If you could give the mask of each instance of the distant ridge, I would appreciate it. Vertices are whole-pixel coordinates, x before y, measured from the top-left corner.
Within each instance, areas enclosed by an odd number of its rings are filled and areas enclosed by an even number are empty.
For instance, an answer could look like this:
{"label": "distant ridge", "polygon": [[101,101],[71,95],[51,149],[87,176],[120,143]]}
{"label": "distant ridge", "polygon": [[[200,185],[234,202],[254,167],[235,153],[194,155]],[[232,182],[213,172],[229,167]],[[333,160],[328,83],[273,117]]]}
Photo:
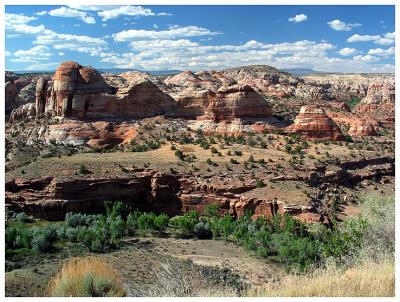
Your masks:
{"label": "distant ridge", "polygon": [[312,69],[302,68],[293,68],[289,69],[279,69],[282,71],[287,72],[295,76],[303,76],[319,74],[324,73],[322,74],[327,74],[327,72],[316,71]]}

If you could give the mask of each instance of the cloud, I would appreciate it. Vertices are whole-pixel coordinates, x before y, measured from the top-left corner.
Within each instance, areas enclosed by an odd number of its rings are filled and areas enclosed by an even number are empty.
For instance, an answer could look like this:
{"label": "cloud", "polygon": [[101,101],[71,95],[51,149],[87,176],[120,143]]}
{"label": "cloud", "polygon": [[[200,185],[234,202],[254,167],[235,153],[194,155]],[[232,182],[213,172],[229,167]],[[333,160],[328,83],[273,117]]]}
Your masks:
{"label": "cloud", "polygon": [[174,40],[172,39],[158,39],[152,40],[131,41],[130,45],[133,52],[121,53],[101,54],[102,62],[110,63],[121,68],[134,68],[146,70],[169,69],[187,69],[188,67],[195,70],[204,69],[218,69],[242,65],[259,64],[269,64],[275,66],[285,67],[290,66],[297,67],[306,64],[312,65],[320,61],[326,57],[326,51],[334,47],[328,43],[318,43],[311,41],[305,40],[289,43],[268,44],[253,40],[237,45],[204,45],[185,39]]}
{"label": "cloud", "polygon": [[10,14],[6,14],[6,25],[9,19],[10,21],[7,26],[8,31],[32,35],[37,36],[33,42],[34,45],[50,46],[57,50],[66,49],[74,50],[80,52],[89,53],[92,57],[103,51],[107,46],[107,42],[101,38],[91,37],[83,35],[61,34],[48,29],[43,25],[32,26],[26,23],[36,20],[35,16],[31,18],[19,15]]}
{"label": "cloud", "polygon": [[379,35],[361,35],[355,34],[348,38],[347,41],[348,42],[352,43],[357,42],[374,42],[375,44],[382,45],[386,45],[386,46],[394,44],[395,40],[395,34],[394,32],[384,34],[383,36]]}
{"label": "cloud", "polygon": [[333,29],[337,31],[350,31],[352,28],[361,26],[363,24],[357,23],[353,23],[353,24],[340,21],[341,20],[336,19],[326,23]]}
{"label": "cloud", "polygon": [[87,13],[83,11],[81,11],[63,6],[59,8],[51,10],[47,12],[43,11],[35,14],[39,15],[43,15],[47,13],[49,15],[57,17],[72,18],[77,18],[84,22],[84,23],[91,24],[95,24],[96,20],[91,16]]}
{"label": "cloud", "polygon": [[27,50],[17,50],[13,55],[14,58],[10,59],[10,61],[15,62],[35,62],[43,60],[48,60],[52,55],[50,52],[49,48],[46,46],[39,45]]}
{"label": "cloud", "polygon": [[24,68],[26,70],[48,70],[48,69],[57,67],[60,64],[56,62],[52,62],[54,63],[38,63],[30,65]]}
{"label": "cloud", "polygon": [[307,20],[308,19],[307,15],[303,14],[298,14],[300,15],[295,15],[295,16],[288,19],[288,21],[296,23],[302,22]]}
{"label": "cloud", "polygon": [[341,49],[337,52],[341,55],[344,56],[348,56],[356,54],[359,51],[355,50],[357,49],[351,48],[346,47]]}
{"label": "cloud", "polygon": [[384,56],[390,56],[395,55],[395,47],[391,47],[387,49],[378,48],[372,49],[371,48],[368,52],[369,55]]}
{"label": "cloud", "polygon": [[137,40],[150,39],[167,39],[187,37],[206,36],[210,35],[214,35],[221,34],[218,32],[213,32],[205,28],[194,26],[178,27],[180,26],[172,26],[167,30],[160,31],[148,30],[128,30],[119,32],[113,35],[114,40],[118,42]]}
{"label": "cloud", "polygon": [[6,57],[11,56],[11,52],[9,51],[5,51],[5,55]]}
{"label": "cloud", "polygon": [[380,59],[376,57],[368,54],[364,56],[360,55],[353,57],[353,60],[358,61],[370,62],[374,62],[379,60]]}
{"label": "cloud", "polygon": [[88,8],[92,10],[96,10],[99,12],[97,13],[101,18],[102,16],[102,21],[106,21],[111,19],[115,19],[121,16],[132,16],[136,17],[143,16],[170,16],[173,14],[163,12],[159,13],[154,13],[151,9],[142,7],[143,6],[118,6],[110,7],[107,9],[105,8],[101,9],[97,6],[93,7]]}

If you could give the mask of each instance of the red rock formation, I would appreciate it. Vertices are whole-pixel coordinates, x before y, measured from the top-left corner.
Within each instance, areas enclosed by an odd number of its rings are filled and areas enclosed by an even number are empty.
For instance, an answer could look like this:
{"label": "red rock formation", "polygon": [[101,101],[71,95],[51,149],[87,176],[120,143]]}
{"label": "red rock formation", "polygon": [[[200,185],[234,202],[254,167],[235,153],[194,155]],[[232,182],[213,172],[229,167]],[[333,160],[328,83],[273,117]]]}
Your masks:
{"label": "red rock formation", "polygon": [[176,195],[179,188],[179,184],[174,176],[167,174],[156,173],[156,171],[148,170],[142,170],[136,172],[129,178],[85,179],[77,179],[69,181],[60,181],[56,178],[50,177],[32,180],[27,180],[17,179],[6,182],[6,205],[18,211],[23,211],[32,216],[44,219],[53,220],[62,220],[67,212],[77,212],[98,213],[104,209],[104,201],[109,200],[115,200],[122,201],[135,208],[148,211],[158,211],[170,214],[178,214],[181,207],[180,202]]}
{"label": "red rock formation", "polygon": [[351,136],[360,137],[371,136],[375,136],[376,132],[374,126],[369,122],[365,120],[355,120],[351,125],[349,129],[348,134]]}
{"label": "red rock formation", "polygon": [[308,105],[306,106],[302,106],[299,114],[296,118],[293,125],[291,125],[285,129],[287,132],[296,133],[300,135],[309,139],[318,140],[333,140],[335,141],[344,139],[343,135],[341,131],[334,121],[326,115],[325,110],[319,107]]}
{"label": "red rock formation", "polygon": [[11,82],[7,82],[5,85],[5,110],[6,114],[11,113],[12,110],[18,108],[19,104],[18,93],[18,91],[15,85]]}
{"label": "red rock formation", "polygon": [[111,145],[124,144],[129,143],[137,134],[135,127],[130,123],[115,123],[103,121],[89,122],[74,120],[67,120],[60,124],[49,125],[47,130],[44,135],[44,139],[48,142],[53,141],[60,143],[69,143],[73,145],[87,145],[94,148],[99,147],[103,147]]}
{"label": "red rock formation", "polygon": [[259,118],[263,119],[271,115],[271,108],[268,102],[252,88],[247,85],[234,85],[229,87],[220,87],[217,92],[206,90],[197,92],[187,91],[177,99],[177,116],[194,119],[205,120],[210,120],[214,122],[228,121],[232,121],[236,119]]}

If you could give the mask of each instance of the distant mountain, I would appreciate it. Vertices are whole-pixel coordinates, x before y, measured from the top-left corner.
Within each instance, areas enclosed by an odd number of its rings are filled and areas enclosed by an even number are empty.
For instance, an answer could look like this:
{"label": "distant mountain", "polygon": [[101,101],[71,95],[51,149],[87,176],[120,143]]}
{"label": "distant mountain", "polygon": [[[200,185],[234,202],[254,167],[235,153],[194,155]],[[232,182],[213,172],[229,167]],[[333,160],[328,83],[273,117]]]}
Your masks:
{"label": "distant mountain", "polygon": [[325,73],[326,75],[326,72],[316,71],[312,69],[302,68],[293,68],[291,69],[279,69],[282,71],[287,72],[295,76],[305,76],[309,75]]}
{"label": "distant mountain", "polygon": [[177,74],[181,72],[180,70],[164,70],[152,71],[140,70],[130,69],[110,68],[99,68],[98,71],[102,73],[108,73],[117,74],[132,71],[136,71],[149,73],[149,74],[157,76],[160,75],[164,75]]}

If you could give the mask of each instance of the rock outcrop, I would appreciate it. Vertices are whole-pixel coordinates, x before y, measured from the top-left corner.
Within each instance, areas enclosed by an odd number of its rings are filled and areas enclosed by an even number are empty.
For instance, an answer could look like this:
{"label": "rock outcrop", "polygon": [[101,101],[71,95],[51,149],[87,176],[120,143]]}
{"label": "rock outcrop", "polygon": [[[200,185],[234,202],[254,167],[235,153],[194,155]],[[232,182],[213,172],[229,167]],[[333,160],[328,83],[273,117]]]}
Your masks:
{"label": "rock outcrop", "polygon": [[345,139],[340,129],[334,121],[326,115],[325,110],[322,108],[310,105],[306,106],[302,106],[299,113],[294,122],[295,123],[284,129],[288,132],[292,133],[296,133],[308,139],[317,140],[329,140],[336,141]]}
{"label": "rock outcrop", "polygon": [[12,110],[10,117],[10,121],[23,120],[25,120],[35,118],[36,114],[36,110],[35,105],[34,103],[28,103],[24,105],[23,105],[16,109]]}
{"label": "rock outcrop", "polygon": [[374,82],[369,85],[368,88],[366,97],[361,100],[360,105],[379,104],[390,103],[394,103],[395,101],[395,88],[393,84],[380,82],[378,83]]}
{"label": "rock outcrop", "polygon": [[7,82],[5,85],[5,110],[6,114],[12,113],[11,112],[12,110],[18,108],[19,104],[18,91],[15,85],[11,82]]}
{"label": "rock outcrop", "polygon": [[23,88],[21,90],[19,93],[19,100],[21,104],[34,103],[35,103],[35,99],[36,85],[32,83],[30,84],[29,84]]}
{"label": "rock outcrop", "polygon": [[358,120],[360,121],[354,121],[351,125],[349,129],[348,134],[351,136],[358,137],[375,136],[376,132],[374,127],[370,122],[362,120]]}

